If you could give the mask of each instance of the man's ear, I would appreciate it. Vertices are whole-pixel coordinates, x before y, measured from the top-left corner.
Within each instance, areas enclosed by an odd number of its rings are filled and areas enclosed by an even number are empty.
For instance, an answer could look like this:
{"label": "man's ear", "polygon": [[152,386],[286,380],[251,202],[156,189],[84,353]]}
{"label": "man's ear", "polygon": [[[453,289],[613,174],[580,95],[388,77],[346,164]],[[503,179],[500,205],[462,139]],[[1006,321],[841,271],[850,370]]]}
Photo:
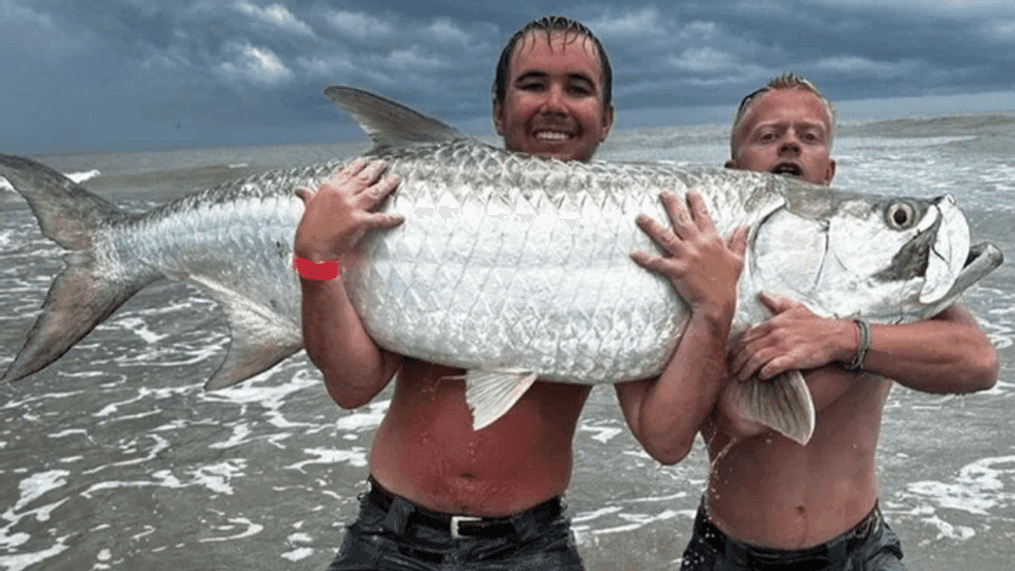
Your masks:
{"label": "man's ear", "polygon": [[603,114],[602,134],[600,139],[601,141],[606,139],[610,132],[614,118],[614,107],[610,104],[605,110]]}
{"label": "man's ear", "polygon": [[832,180],[834,177],[836,169],[836,163],[834,159],[830,159],[826,170],[826,174],[827,178],[826,177],[825,185],[830,185]]}
{"label": "man's ear", "polygon": [[493,116],[495,129],[500,136],[504,136],[505,119],[503,115],[503,106],[501,102],[495,102],[493,104]]}

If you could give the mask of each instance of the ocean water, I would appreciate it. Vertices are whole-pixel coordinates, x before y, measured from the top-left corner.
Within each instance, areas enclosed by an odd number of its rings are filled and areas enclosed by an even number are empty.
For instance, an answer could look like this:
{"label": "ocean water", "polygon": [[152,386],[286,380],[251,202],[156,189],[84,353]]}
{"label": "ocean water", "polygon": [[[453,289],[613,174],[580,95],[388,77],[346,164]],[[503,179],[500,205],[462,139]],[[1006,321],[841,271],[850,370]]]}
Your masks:
{"label": "ocean water", "polygon": [[[302,352],[256,378],[223,391],[205,392],[201,386],[223,359],[229,332],[216,304],[190,285],[164,281],[143,290],[52,366],[25,380],[0,387],[0,571],[138,569],[326,569],[357,509],[356,495],[366,490],[368,446],[390,400],[390,388],[361,410],[342,411],[326,395],[318,374]],[[962,302],[974,313],[1002,357],[1000,380],[992,390],[962,397],[923,394],[896,386],[887,405],[878,456],[883,511],[901,537],[909,569],[1012,569],[1015,538],[1015,278],[1008,262],[967,292]],[[575,440],[574,474],[567,499],[581,553],[589,570],[677,568],[707,476],[707,457],[700,441],[678,466],[660,466],[641,449],[625,427],[612,388],[596,387],[583,413]],[[837,186],[875,193],[925,196],[952,193],[970,218],[973,241],[991,240],[1011,256],[1015,249],[1015,114],[919,118],[843,124],[836,137]],[[52,156],[36,157],[134,213],[235,176],[356,154],[365,144],[347,144]],[[9,366],[35,319],[53,276],[62,268],[61,249],[43,237],[23,199],[0,182],[0,370]],[[614,133],[599,158],[721,164],[728,154],[724,125],[631,130]]]}

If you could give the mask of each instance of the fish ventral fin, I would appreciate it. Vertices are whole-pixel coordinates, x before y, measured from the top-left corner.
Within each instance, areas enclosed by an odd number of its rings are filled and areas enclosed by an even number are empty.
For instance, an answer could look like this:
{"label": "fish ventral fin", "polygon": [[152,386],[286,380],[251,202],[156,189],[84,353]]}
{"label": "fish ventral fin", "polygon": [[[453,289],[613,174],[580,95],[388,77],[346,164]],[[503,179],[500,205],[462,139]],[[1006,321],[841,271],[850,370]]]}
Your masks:
{"label": "fish ventral fin", "polygon": [[761,380],[756,377],[742,384],[736,398],[737,408],[745,419],[765,425],[801,445],[806,445],[813,433],[816,421],[816,414],[812,398],[801,372],[796,370],[783,373],[769,380]]}
{"label": "fish ventral fin", "polygon": [[303,345],[300,331],[287,325],[269,310],[252,301],[216,283],[192,275],[191,279],[203,285],[211,297],[220,304],[228,320],[231,336],[226,358],[205,385],[205,390],[214,390],[231,386],[265,371],[300,350]]}
{"label": "fish ventral fin", "polygon": [[384,148],[396,148],[421,143],[445,142],[468,137],[463,133],[435,118],[424,115],[397,102],[354,87],[342,86],[332,86],[325,89],[325,95],[339,108],[350,114],[375,144],[374,151]]}
{"label": "fish ventral fin", "polygon": [[470,370],[465,374],[466,388],[466,401],[473,414],[473,429],[477,431],[487,427],[508,412],[532,385],[537,380],[537,374],[529,372],[497,372]]}

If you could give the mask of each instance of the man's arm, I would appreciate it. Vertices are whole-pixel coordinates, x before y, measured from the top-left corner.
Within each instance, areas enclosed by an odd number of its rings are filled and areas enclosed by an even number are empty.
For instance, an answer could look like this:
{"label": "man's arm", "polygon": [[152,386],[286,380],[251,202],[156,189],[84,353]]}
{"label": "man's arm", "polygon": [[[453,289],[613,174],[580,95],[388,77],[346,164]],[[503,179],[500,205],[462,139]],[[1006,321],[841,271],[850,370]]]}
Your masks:
{"label": "man's arm", "polygon": [[385,166],[380,160],[367,165],[357,161],[340,171],[314,193],[304,190],[297,192],[307,206],[295,235],[294,255],[312,261],[337,260],[340,269],[338,278],[327,281],[312,280],[301,277],[303,338],[307,353],[311,360],[322,372],[329,395],[343,408],[355,408],[369,402],[390,380],[400,364],[400,356],[380,349],[369,336],[346,294],[341,270],[354,262],[359,254],[359,242],[368,231],[395,226],[401,222],[401,217],[373,212],[398,184],[393,177],[380,178]]}
{"label": "man's arm", "polygon": [[[892,379],[912,389],[932,393],[965,393],[988,389],[996,382],[999,364],[995,350],[972,316],[954,305],[930,320],[898,325],[871,324],[871,344],[863,363],[864,370]],[[772,318],[748,330],[732,344],[728,372],[733,379],[742,382],[757,373],[761,379],[768,379],[787,370],[808,370],[831,364],[847,364],[856,356],[859,342],[858,327],[853,321],[817,317],[802,304],[780,296],[762,294],[761,299],[774,313]]]}
{"label": "man's arm", "polygon": [[[759,299],[774,313],[772,318],[748,330],[731,344],[727,372],[727,383],[744,383],[755,373],[764,381],[786,370],[803,370],[817,413],[833,404],[856,384],[873,382],[871,374],[894,380],[912,389],[933,393],[966,393],[990,388],[997,379],[998,362],[995,350],[969,313],[954,306],[931,319],[916,323],[897,325],[871,324],[871,346],[866,355],[863,366],[865,372],[849,373],[842,368],[857,356],[859,340],[858,326],[851,321],[817,317],[802,304],[778,295],[762,294]],[[722,423],[736,439],[747,438],[770,430],[765,426],[743,419],[735,407],[735,391],[727,388],[726,384],[715,412],[726,420]]]}
{"label": "man's arm", "polygon": [[668,278],[678,293],[689,305],[690,316],[681,340],[660,376],[654,379],[617,383],[615,387],[625,418],[633,434],[651,456],[665,464],[674,464],[686,456],[701,425],[714,408],[722,381],[730,326],[736,303],[737,283],[743,263],[747,232],[745,227],[737,228],[727,244],[719,236],[700,196],[692,191],[687,194],[687,208],[672,194],[664,193],[662,198],[673,227],[666,228],[646,217],[639,217],[638,224],[665,252],[665,256],[652,256],[639,252],[632,253],[632,259],[639,264]]}

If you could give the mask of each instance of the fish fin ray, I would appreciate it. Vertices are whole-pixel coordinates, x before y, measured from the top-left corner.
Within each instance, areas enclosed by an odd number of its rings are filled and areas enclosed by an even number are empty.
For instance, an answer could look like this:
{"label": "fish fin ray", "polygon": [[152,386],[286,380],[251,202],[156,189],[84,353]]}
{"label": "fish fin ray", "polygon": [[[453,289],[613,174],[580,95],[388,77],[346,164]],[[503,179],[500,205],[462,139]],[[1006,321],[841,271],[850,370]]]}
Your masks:
{"label": "fish fin ray", "polygon": [[466,374],[466,400],[473,413],[473,428],[478,431],[491,424],[505,414],[518,401],[537,379],[537,374],[529,372],[504,372],[469,370]]}
{"label": "fish fin ray", "polygon": [[740,394],[739,401],[739,408],[743,413],[745,419],[762,424],[802,445],[808,442],[815,428],[816,414],[809,390],[800,371],[789,371],[767,381],[762,381],[755,378],[747,382],[751,386]]}
{"label": "fish fin ray", "polygon": [[399,103],[363,90],[346,86],[330,86],[325,91],[325,95],[339,108],[350,114],[376,145],[375,151],[381,148],[402,147],[418,143],[428,143],[450,141],[458,139],[467,138],[465,134],[435,118],[427,116]]}

